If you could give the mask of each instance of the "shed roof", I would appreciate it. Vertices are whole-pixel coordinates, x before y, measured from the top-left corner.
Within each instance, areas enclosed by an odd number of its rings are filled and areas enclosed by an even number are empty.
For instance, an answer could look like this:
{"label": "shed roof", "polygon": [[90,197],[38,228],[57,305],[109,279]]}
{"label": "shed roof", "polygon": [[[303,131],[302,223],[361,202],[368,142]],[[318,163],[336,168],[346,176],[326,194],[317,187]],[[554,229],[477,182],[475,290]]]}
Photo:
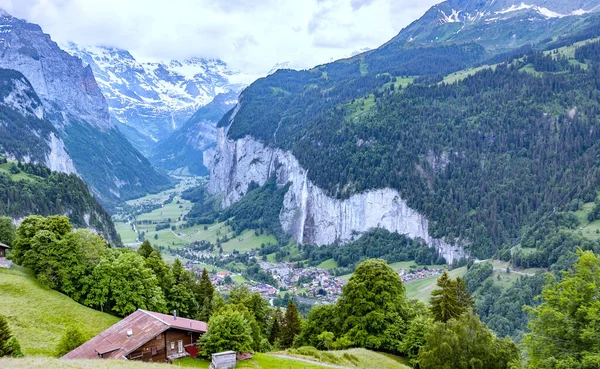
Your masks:
{"label": "shed roof", "polygon": [[170,319],[178,324],[173,324],[163,317],[170,317],[167,315],[139,309],[136,311],[74,350],[62,357],[65,359],[96,359],[100,353],[104,359],[124,359],[129,354],[133,352],[158,335],[171,328],[204,333],[206,331],[206,323],[184,318]]}
{"label": "shed roof", "polygon": [[0,244],[0,248],[10,248],[8,245],[1,243]]}

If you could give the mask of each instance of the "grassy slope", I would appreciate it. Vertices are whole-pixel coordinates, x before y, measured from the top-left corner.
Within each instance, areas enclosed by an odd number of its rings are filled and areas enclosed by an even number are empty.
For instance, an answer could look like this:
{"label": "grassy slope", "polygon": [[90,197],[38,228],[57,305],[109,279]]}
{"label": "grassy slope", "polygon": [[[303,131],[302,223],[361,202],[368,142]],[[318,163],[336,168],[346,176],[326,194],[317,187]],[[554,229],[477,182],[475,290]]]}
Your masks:
{"label": "grassy slope", "polygon": [[37,181],[37,177],[21,171],[17,174],[14,174],[10,173],[10,165],[17,162],[9,161],[9,162],[4,164],[0,164],[0,172],[2,172],[10,175],[12,179],[16,181],[20,180],[24,180]]}
{"label": "grassy slope", "polygon": [[297,349],[290,349],[284,354],[306,359],[310,359],[329,364],[352,368],[376,368],[399,369],[408,369],[409,367],[406,359],[389,354],[381,353],[361,348],[355,348],[346,350],[334,351],[319,351],[311,347],[305,347]]}
{"label": "grassy slope", "polygon": [[42,357],[27,357],[18,359],[0,359],[0,368],[23,369],[46,369],[50,368],[55,369],[135,369],[155,369],[166,368],[165,364],[152,364],[134,361],[98,360],[62,360],[54,358]]}
{"label": "grassy slope", "polygon": [[[402,358],[387,354],[379,353],[364,349],[352,349],[340,351],[318,351],[311,348],[309,354],[302,355],[293,350],[289,352],[263,354],[259,353],[255,354],[253,358],[249,360],[238,362],[236,368],[259,369],[319,369],[335,367],[354,368],[409,369]],[[208,368],[209,364],[208,360],[186,358],[176,362],[176,364],[184,367],[203,368]]]}
{"label": "grassy slope", "polygon": [[[424,302],[428,302],[432,291],[437,288],[436,283],[438,276],[434,276],[411,282],[405,284],[407,297],[412,298],[416,298]],[[451,278],[455,278],[459,276],[463,277],[466,272],[466,267],[462,267],[453,270],[448,273]]]}
{"label": "grassy slope", "polygon": [[20,343],[25,353],[29,355],[34,354],[53,355],[57,344],[66,327],[73,325],[77,327],[88,337],[92,337],[117,322],[118,318],[86,307],[75,302],[67,296],[43,286],[25,270],[16,266],[11,269],[0,269],[0,313],[8,318],[10,328]]}

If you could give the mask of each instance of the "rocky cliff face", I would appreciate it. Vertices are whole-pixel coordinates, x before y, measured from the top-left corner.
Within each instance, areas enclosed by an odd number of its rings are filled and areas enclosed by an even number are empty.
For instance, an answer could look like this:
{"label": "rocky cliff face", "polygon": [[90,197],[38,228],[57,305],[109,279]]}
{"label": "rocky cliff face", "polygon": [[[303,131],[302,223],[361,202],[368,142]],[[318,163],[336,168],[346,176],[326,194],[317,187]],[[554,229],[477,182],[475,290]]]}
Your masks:
{"label": "rocky cliff face", "polygon": [[389,188],[373,190],[354,195],[344,201],[329,197],[323,190],[313,184],[307,177],[307,172],[290,152],[275,148],[268,147],[249,136],[233,141],[226,136],[229,126],[219,128],[217,134],[217,144],[214,152],[205,153],[205,163],[210,169],[209,192],[223,197],[222,206],[227,207],[241,198],[246,193],[250,183],[264,184],[271,175],[276,174],[278,187],[290,183],[290,187],[284,198],[284,202],[280,217],[282,228],[298,242],[322,245],[338,242],[344,243],[357,238],[362,234],[374,228],[382,228],[405,235],[411,238],[419,239],[436,248],[448,262],[462,258],[465,254],[462,248],[430,237],[428,233],[428,220],[416,211],[408,206],[397,191]]}
{"label": "rocky cliff face", "polygon": [[[64,51],[37,25],[15,18],[4,12],[0,12],[0,68],[18,71],[32,90],[23,92],[21,86],[4,84],[4,106],[20,114],[7,120],[12,130],[10,143],[6,136],[0,136],[0,144],[6,153],[16,158],[43,163],[54,170],[79,173],[103,203],[107,205],[124,198],[141,195],[169,184],[169,179],[155,171],[147,160],[132,146],[112,123],[107,103],[95,79],[91,67],[83,65],[82,61]],[[23,105],[28,98],[36,103],[36,107]]]}
{"label": "rocky cliff face", "polygon": [[58,131],[46,119],[43,104],[30,83],[20,72],[0,68],[0,125],[3,129],[3,134],[0,140],[0,153],[10,159],[22,161],[28,163],[32,162],[44,164],[54,171],[69,173],[76,173],[74,164],[66,149],[64,142],[58,135]]}

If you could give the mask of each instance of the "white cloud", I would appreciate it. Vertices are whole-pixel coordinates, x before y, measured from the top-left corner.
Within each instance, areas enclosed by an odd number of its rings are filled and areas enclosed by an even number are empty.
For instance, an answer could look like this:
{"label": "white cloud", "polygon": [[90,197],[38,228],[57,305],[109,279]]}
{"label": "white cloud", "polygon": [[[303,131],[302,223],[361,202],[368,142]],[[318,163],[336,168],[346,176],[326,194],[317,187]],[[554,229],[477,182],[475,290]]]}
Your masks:
{"label": "white cloud", "polygon": [[401,29],[420,16],[431,6],[441,0],[235,0],[0,0],[0,6],[13,15],[38,24],[58,42],[70,41],[84,45],[98,45],[113,46],[129,50],[140,60],[161,60],[178,59],[194,56],[220,58],[235,68],[248,73],[264,74],[277,62],[289,61],[293,68],[306,68],[350,55],[357,50],[377,47],[396,35]]}

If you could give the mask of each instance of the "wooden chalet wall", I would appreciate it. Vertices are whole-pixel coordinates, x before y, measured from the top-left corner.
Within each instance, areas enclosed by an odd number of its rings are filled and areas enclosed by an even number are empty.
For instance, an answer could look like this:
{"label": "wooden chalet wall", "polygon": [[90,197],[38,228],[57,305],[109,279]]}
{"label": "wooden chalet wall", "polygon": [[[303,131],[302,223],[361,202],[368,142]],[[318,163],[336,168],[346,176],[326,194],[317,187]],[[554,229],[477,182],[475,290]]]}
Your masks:
{"label": "wooden chalet wall", "polygon": [[164,363],[168,357],[180,354],[178,350],[178,341],[182,341],[183,350],[182,354],[186,353],[185,348],[186,345],[195,344],[198,340],[201,334],[194,332],[188,332],[181,330],[172,328],[153,338],[138,349],[127,356],[128,360],[136,360],[148,362],[159,362]]}

